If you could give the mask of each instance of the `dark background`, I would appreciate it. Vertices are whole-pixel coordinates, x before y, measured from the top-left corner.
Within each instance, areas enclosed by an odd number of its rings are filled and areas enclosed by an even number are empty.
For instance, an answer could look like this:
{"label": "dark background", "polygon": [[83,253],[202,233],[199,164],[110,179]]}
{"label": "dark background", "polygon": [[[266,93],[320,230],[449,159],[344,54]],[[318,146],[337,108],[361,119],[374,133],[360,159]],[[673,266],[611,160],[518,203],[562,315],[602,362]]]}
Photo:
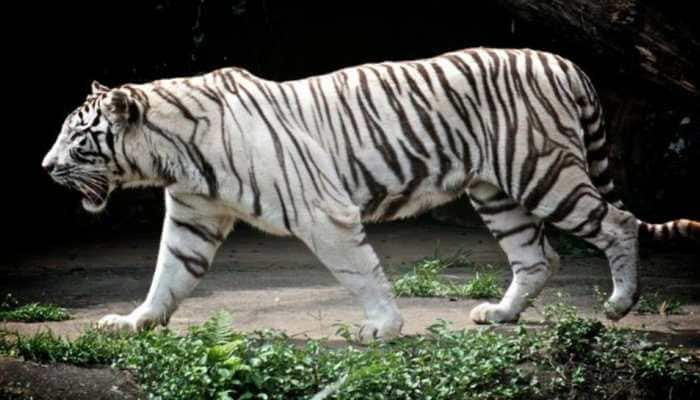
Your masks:
{"label": "dark background", "polygon": [[[680,217],[700,218],[700,197],[696,189],[700,180],[700,104],[696,97],[678,94],[661,85],[647,82],[632,65],[606,57],[580,42],[564,38],[556,25],[522,22],[496,1],[397,2],[343,1],[306,2],[277,0],[198,1],[148,0],[108,2],[28,2],[4,13],[5,30],[3,50],[5,67],[4,136],[2,197],[7,215],[3,218],[4,256],[15,257],[70,241],[159,231],[162,214],[161,190],[144,190],[115,193],[105,213],[95,217],[81,210],[78,195],[52,183],[39,165],[59,131],[64,117],[84,99],[94,78],[109,86],[176,76],[191,75],[230,65],[242,67],[261,77],[280,80],[300,78],[359,63],[425,57],[456,49],[475,46],[524,47],[554,51],[577,62],[592,78],[604,100],[617,185],[622,187],[623,199],[638,216],[654,221]],[[700,40],[697,29],[691,28],[696,14],[672,2],[650,2],[656,11],[685,30],[692,40]],[[682,139],[686,146],[677,154],[668,150],[670,144]]]}

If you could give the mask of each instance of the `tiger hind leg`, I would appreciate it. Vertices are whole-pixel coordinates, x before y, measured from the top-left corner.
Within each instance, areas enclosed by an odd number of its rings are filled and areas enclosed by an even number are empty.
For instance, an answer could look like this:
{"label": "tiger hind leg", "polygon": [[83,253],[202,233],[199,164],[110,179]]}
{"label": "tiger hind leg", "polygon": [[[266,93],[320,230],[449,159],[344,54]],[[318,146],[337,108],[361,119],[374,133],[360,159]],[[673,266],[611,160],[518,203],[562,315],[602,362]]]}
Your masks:
{"label": "tiger hind leg", "polygon": [[498,188],[486,182],[481,181],[470,185],[467,192],[472,204],[504,251],[511,265],[513,276],[512,282],[499,303],[483,303],[471,310],[470,317],[475,323],[500,323],[517,321],[521,313],[540,292],[549,278],[559,268],[559,256],[549,244],[544,234],[544,224],[536,217],[532,215]]}
{"label": "tiger hind leg", "polygon": [[559,174],[559,178],[546,190],[542,189],[530,193],[538,193],[523,200],[522,204],[537,204],[530,209],[533,214],[560,229],[587,241],[603,251],[608,260],[612,276],[613,292],[604,306],[606,316],[612,320],[617,320],[626,315],[636,302],[639,296],[638,281],[638,238],[639,230],[635,216],[608,203],[590,181],[589,175],[582,169],[573,166]]}

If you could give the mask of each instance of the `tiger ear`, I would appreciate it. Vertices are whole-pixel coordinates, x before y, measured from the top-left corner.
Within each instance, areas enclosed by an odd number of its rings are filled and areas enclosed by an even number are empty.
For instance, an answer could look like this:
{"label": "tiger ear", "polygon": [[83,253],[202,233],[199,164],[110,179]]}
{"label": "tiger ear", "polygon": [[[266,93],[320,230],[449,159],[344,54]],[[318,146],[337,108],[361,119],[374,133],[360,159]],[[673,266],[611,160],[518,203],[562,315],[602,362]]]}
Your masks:
{"label": "tiger ear", "polygon": [[118,89],[109,90],[101,104],[101,109],[104,114],[117,128],[122,129],[137,123],[141,120],[141,110],[136,100],[126,91]]}
{"label": "tiger ear", "polygon": [[108,87],[101,84],[96,80],[92,80],[91,86],[92,94],[100,94],[109,91]]}

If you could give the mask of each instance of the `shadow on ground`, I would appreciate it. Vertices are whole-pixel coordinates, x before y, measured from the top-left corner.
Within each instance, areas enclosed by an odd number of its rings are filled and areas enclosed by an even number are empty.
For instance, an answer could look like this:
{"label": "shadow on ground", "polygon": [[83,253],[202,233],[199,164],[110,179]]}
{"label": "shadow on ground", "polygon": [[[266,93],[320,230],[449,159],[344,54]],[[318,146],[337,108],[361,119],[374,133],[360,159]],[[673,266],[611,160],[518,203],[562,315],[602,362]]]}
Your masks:
{"label": "shadow on ground", "polygon": [[[272,328],[284,330],[293,337],[334,338],[337,323],[359,323],[363,319],[359,305],[301,243],[295,239],[272,237],[246,228],[231,235],[219,252],[212,270],[171,319],[171,327],[181,331],[191,324],[201,323],[218,310],[227,310],[233,315],[237,329],[244,331]],[[10,292],[21,300],[49,302],[68,308],[74,318],[70,321],[38,324],[0,323],[0,329],[27,333],[48,328],[59,334],[75,336],[86,326],[108,313],[127,313],[146,296],[154,267],[158,241],[156,236],[131,236],[109,241],[85,241],[27,257],[14,265],[0,265],[0,294]],[[510,279],[510,271],[499,248],[480,222],[476,221],[473,226],[459,227],[415,221],[368,226],[369,240],[375,247],[389,275],[396,276],[408,263],[433,254],[437,248],[441,254],[449,255],[460,249],[470,252],[472,260],[493,265],[505,288]],[[700,348],[700,253],[654,249],[642,251],[641,273],[643,293],[659,291],[662,296],[684,297],[686,314],[669,316],[630,314],[616,324],[655,333],[667,341]],[[534,326],[542,319],[541,308],[560,292],[584,314],[598,316],[594,286],[609,293],[611,284],[606,261],[598,255],[563,255],[561,270],[550,282],[534,306],[524,313],[523,320]],[[451,320],[455,329],[474,326],[467,315],[477,301],[465,300],[402,298],[398,302],[406,321],[404,334],[419,334],[438,319]],[[475,272],[467,268],[450,268],[447,273],[460,279],[467,279]]]}

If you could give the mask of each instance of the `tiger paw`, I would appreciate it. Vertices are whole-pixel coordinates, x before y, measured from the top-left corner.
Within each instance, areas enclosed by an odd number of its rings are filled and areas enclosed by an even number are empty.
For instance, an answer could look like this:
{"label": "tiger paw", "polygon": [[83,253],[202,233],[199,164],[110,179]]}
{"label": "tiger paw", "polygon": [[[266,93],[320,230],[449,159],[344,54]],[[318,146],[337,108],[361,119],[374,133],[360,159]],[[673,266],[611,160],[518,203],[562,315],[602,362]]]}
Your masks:
{"label": "tiger paw", "polygon": [[367,320],[363,323],[358,332],[357,335],[359,342],[364,343],[368,343],[379,340],[380,341],[390,341],[400,336],[402,325],[403,327],[403,320],[400,318],[394,319],[378,321],[371,321]]}
{"label": "tiger paw", "polygon": [[137,332],[139,328],[137,322],[134,318],[129,315],[125,315],[109,314],[100,319],[97,325],[98,329],[106,331],[119,332]]}
{"label": "tiger paw", "polygon": [[498,304],[487,303],[483,303],[471,309],[470,317],[475,323],[480,324],[503,323],[516,322],[519,318],[519,313],[514,313],[504,308]]}
{"label": "tiger paw", "polygon": [[604,303],[604,311],[606,318],[612,321],[617,321],[626,316],[634,304],[634,302],[630,301],[616,301],[609,300]]}
{"label": "tiger paw", "polygon": [[609,320],[616,321],[626,316],[639,299],[639,290],[620,290],[618,291],[613,291],[613,293],[603,306],[605,315]]}

